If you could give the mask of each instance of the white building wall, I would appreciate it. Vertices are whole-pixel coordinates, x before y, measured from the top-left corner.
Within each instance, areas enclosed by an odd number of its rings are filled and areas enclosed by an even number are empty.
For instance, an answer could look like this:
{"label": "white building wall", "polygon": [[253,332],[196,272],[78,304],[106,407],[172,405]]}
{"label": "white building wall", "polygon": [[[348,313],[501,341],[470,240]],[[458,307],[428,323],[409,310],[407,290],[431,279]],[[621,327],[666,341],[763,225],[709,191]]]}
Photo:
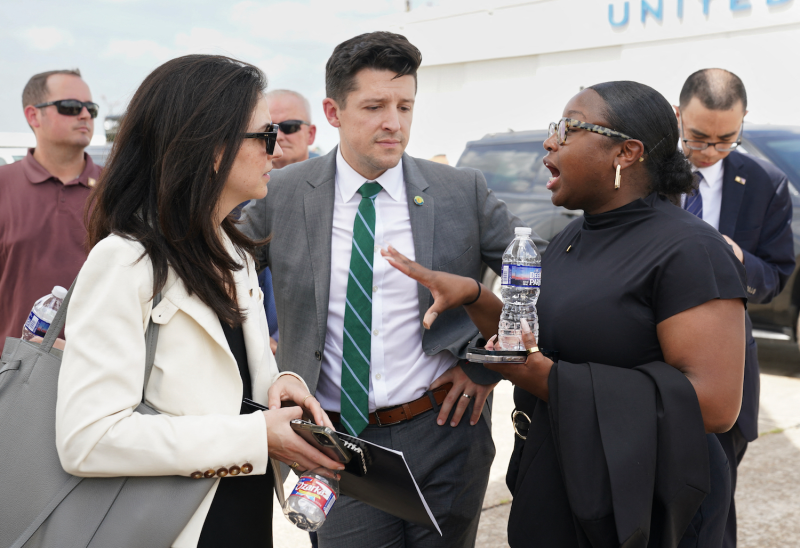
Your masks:
{"label": "white building wall", "polygon": [[[750,10],[730,10],[747,0],[707,0],[708,15],[703,14],[703,0],[685,0],[683,21],[669,11],[677,9],[677,0],[662,0],[661,22],[649,13],[642,24],[639,0],[629,0],[629,23],[623,27],[613,27],[608,20],[608,1],[586,0],[551,0],[461,14],[422,10],[422,15],[413,12],[391,30],[405,34],[423,53],[423,66],[418,73],[419,88],[409,153],[424,158],[443,153],[455,164],[466,142],[492,132],[539,129],[561,117],[564,104],[583,87],[610,80],[634,80],[653,86],[675,105],[685,78],[699,68],[723,67],[741,76],[747,88],[751,123],[800,124],[800,0],[793,0],[769,7],[764,0],[753,0]],[[610,2],[619,9],[622,15],[624,1]]]}

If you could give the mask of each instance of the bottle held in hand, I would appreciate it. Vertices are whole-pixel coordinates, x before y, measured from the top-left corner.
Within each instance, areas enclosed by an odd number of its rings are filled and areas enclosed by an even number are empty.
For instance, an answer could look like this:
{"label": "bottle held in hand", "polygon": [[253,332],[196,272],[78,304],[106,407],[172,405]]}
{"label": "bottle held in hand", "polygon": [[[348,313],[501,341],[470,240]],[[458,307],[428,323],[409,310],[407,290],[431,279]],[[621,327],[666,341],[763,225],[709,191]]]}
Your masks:
{"label": "bottle held in hand", "polygon": [[284,515],[301,530],[308,531],[316,531],[323,525],[329,512],[339,495],[339,486],[333,472],[323,468],[317,468],[313,470],[302,473],[295,487],[290,495],[286,500],[283,509]]}
{"label": "bottle held in hand", "polygon": [[535,307],[540,292],[541,278],[541,256],[530,237],[531,229],[526,227],[516,227],[515,232],[516,236],[504,252],[502,260],[501,293],[503,308],[498,328],[498,336],[499,350],[525,350],[521,337],[521,318],[525,318],[531,326],[534,334],[538,338],[538,315]]}
{"label": "bottle held in hand", "polygon": [[64,299],[67,294],[67,290],[60,286],[55,286],[51,293],[37,300],[23,327],[22,336],[24,340],[29,341],[36,337],[44,337]]}

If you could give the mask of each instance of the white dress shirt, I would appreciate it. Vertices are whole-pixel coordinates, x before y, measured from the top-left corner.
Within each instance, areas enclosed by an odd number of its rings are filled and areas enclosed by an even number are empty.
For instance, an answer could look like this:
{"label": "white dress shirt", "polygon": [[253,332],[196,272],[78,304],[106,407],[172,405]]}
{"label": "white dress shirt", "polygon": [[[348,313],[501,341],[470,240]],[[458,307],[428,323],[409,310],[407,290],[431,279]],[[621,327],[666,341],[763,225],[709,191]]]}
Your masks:
{"label": "white dress shirt", "polygon": [[[693,166],[692,171],[701,173],[703,178],[699,186],[703,207],[702,216],[703,220],[718,230],[721,208],[722,193],[724,169],[722,159],[711,166],[703,168],[697,168]],[[682,195],[681,204],[684,207],[686,195]]]}
{"label": "white dress shirt", "polygon": [[[421,397],[434,380],[457,362],[457,358],[446,350],[430,357],[423,352],[417,283],[390,265],[380,254],[380,248],[391,245],[409,259],[416,259],[401,159],[397,166],[388,170],[376,180],[383,188],[375,198],[376,216],[372,297],[372,324],[369,411],[399,405]],[[316,395],[324,410],[340,412],[342,358],[345,305],[354,223],[361,196],[357,191],[367,180],[356,172],[344,159],[339,149],[336,160],[335,193],[331,249],[331,276],[326,341]]]}

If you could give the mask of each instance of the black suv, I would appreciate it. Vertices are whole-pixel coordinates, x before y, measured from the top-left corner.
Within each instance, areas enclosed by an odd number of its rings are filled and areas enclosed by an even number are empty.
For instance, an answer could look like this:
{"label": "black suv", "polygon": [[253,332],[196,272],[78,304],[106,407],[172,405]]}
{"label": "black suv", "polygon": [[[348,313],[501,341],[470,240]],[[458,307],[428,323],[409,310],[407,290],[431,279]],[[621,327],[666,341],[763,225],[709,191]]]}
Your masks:
{"label": "black suv", "polygon": [[[479,140],[468,142],[457,166],[480,169],[486,178],[489,188],[508,204],[509,209],[546,240],[550,240],[570,222],[584,213],[580,210],[572,211],[553,205],[550,199],[551,193],[545,186],[552,175],[542,162],[546,152],[542,145],[547,136],[547,131],[527,131],[490,134]],[[790,191],[794,209],[793,226],[795,254],[800,263],[800,150],[800,127],[753,125],[747,124],[739,151],[770,161],[785,173],[791,182]],[[771,303],[764,305],[749,304],[748,308],[754,325],[754,335],[761,338],[799,341],[800,281],[796,269],[788,281],[786,287]],[[493,271],[486,269],[483,282],[489,287],[499,290],[499,280]]]}

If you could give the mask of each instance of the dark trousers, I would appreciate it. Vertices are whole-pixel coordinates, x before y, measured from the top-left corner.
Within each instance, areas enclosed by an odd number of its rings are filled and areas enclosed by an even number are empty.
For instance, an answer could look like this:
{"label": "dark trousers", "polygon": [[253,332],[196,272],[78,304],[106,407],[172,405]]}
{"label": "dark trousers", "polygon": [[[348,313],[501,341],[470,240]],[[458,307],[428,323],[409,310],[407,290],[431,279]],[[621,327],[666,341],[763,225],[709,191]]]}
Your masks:
{"label": "dark trousers", "polygon": [[437,411],[428,411],[409,421],[386,427],[368,426],[358,437],[376,444],[403,452],[410,469],[442,532],[442,537],[436,532],[402,520],[343,494],[335,503],[323,526],[317,531],[320,548],[468,548],[474,546],[483,503],[495,450],[490,427],[483,416],[474,427],[468,421],[474,403],[471,402],[459,425],[454,428],[447,422],[442,427],[436,424]]}
{"label": "dark trousers", "polygon": [[720,548],[723,544],[730,501],[732,497],[731,474],[729,463],[719,441],[714,434],[706,434],[709,452],[709,475],[711,491],[705,498],[689,524],[678,544],[678,548]]}
{"label": "dark trousers", "polygon": [[717,436],[728,459],[729,463],[731,478],[731,490],[730,507],[726,524],[723,545],[724,548],[735,548],[737,543],[737,529],[735,505],[735,491],[737,480],[737,469],[746,451],[748,443],[739,428],[738,424],[735,424],[731,430],[725,433],[719,434]]}

